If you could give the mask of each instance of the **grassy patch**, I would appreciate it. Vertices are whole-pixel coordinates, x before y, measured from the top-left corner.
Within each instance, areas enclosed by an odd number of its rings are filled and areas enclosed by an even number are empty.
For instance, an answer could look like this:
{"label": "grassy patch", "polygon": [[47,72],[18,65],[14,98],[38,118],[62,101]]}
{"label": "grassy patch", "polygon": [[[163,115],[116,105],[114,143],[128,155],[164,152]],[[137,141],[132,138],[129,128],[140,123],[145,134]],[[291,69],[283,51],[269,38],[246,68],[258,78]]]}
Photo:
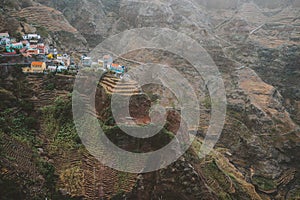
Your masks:
{"label": "grassy patch", "polygon": [[53,91],[56,87],[54,83],[50,83],[48,84],[47,84],[45,88],[46,90]]}
{"label": "grassy patch", "polygon": [[73,122],[72,111],[72,103],[71,98],[65,99],[58,98],[54,103],[54,105],[43,108],[43,127],[47,135],[52,142],[50,146],[51,146],[51,152],[56,153],[59,151],[68,151],[73,149],[77,149],[81,147],[81,141],[77,133],[75,126]]}
{"label": "grassy patch", "polygon": [[51,191],[55,190],[56,183],[57,179],[57,176],[55,174],[55,170],[54,166],[50,164],[47,162],[41,160],[41,161],[38,162],[38,167],[40,172],[43,176],[45,179],[45,183],[48,189]]}
{"label": "grassy patch", "polygon": [[204,97],[206,98],[202,101],[204,102],[202,102],[206,109],[211,109],[212,104],[211,99],[208,95],[207,97]]}
{"label": "grassy patch", "polygon": [[254,176],[252,181],[253,183],[254,184],[260,189],[264,191],[268,191],[273,190],[277,188],[276,184],[273,180],[265,178],[265,177],[258,176]]}
{"label": "grassy patch", "polygon": [[38,28],[37,26],[37,33],[41,35],[41,37],[46,38],[48,38],[49,34],[48,30],[44,27],[39,26]]}
{"label": "grassy patch", "polygon": [[228,195],[227,191],[230,190],[230,184],[228,181],[226,176],[220,171],[218,167],[214,161],[213,161],[206,163],[204,168],[203,169],[205,176],[206,177],[214,181],[212,183],[210,186],[216,193],[218,195],[219,199],[231,199],[229,193]]}
{"label": "grassy patch", "polygon": [[59,178],[60,178],[60,180],[66,188],[69,193],[74,194],[81,195],[83,192],[83,187],[82,183],[84,179],[84,175],[80,167],[78,166],[70,168],[69,168],[62,171]]}
{"label": "grassy patch", "polygon": [[21,113],[15,114],[15,113],[14,109],[6,109],[6,110],[0,113],[0,125],[1,123],[0,131],[9,134],[15,138],[19,140],[28,142],[32,144],[36,143],[35,142],[34,129],[36,127],[37,123],[37,122],[36,118],[31,117],[24,114],[25,113]]}
{"label": "grassy patch", "polygon": [[116,196],[120,196],[121,194],[121,197],[124,193],[125,192],[121,189],[127,186],[128,184],[128,180],[130,179],[130,175],[127,173],[123,172],[119,172],[118,175],[118,182],[116,182],[115,189],[115,190],[117,194]]}

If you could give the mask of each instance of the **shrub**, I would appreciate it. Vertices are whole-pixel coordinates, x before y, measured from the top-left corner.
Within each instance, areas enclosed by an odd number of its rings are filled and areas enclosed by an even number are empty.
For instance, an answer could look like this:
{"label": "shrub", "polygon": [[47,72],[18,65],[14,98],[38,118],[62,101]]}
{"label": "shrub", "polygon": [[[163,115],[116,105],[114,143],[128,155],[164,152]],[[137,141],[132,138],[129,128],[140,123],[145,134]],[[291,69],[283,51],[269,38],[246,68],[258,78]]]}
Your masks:
{"label": "shrub", "polygon": [[54,83],[50,83],[44,88],[47,90],[51,91],[55,89],[56,87]]}
{"label": "shrub", "polygon": [[33,117],[26,117],[24,120],[24,122],[25,126],[29,129],[34,129],[37,125],[37,119]]}
{"label": "shrub", "polygon": [[40,161],[38,164],[39,170],[41,174],[42,174],[45,179],[45,183],[50,190],[56,189],[55,188],[57,177],[55,174],[55,169],[53,165],[49,164],[49,163],[44,161]]}
{"label": "shrub", "polygon": [[32,102],[22,101],[24,100],[20,101],[20,107],[26,112],[31,112],[34,108],[34,104]]}
{"label": "shrub", "polygon": [[21,113],[16,115],[12,109],[8,109],[0,113],[0,122],[1,126],[0,127],[0,131],[9,134],[13,136],[17,139],[21,141],[28,142],[32,143],[31,144],[36,142],[34,135],[34,130],[32,130],[36,127],[37,123],[37,119],[29,116],[27,116]]}
{"label": "shrub", "polygon": [[40,27],[42,26],[38,27],[37,28],[37,33],[41,35],[41,37],[46,38],[48,38],[49,34],[48,30],[44,27]]}

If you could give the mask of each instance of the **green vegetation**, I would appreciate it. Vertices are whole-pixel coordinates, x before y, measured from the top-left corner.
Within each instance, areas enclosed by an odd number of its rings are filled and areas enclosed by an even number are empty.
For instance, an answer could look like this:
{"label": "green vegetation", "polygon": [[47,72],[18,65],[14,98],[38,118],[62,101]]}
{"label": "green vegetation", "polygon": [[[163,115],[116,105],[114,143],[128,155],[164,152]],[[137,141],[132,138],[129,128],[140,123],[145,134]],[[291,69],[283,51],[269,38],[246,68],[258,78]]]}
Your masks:
{"label": "green vegetation", "polygon": [[45,88],[46,90],[53,91],[56,87],[54,83],[50,83],[48,84],[47,84]]}
{"label": "green vegetation", "polygon": [[39,162],[38,165],[40,173],[42,174],[45,179],[45,183],[47,187],[51,192],[55,191],[55,187],[57,179],[57,176],[55,174],[55,169],[53,165],[49,164],[49,163],[42,160],[42,161]]}
{"label": "green vegetation", "polygon": [[215,181],[214,184],[210,185],[214,191],[216,191],[219,198],[220,199],[226,199],[230,200],[231,199],[229,194],[228,193],[230,190],[229,178],[222,173],[214,161],[209,161],[211,162],[207,162],[203,168],[203,172],[205,176],[206,177],[210,179]]}
{"label": "green vegetation", "polygon": [[1,98],[0,105],[0,110],[5,109],[6,109],[8,105],[16,104],[17,100],[17,99],[12,92],[9,91],[3,88],[0,88],[0,100]]}
{"label": "green vegetation", "polygon": [[79,145],[81,142],[81,141],[76,131],[74,124],[71,123],[67,123],[62,126],[61,127],[55,138],[53,145],[60,147],[63,147],[63,149],[73,149],[77,147],[79,147]]}
{"label": "green vegetation", "polygon": [[29,113],[33,111],[34,107],[33,103],[31,102],[26,101],[22,100],[21,101],[20,99],[19,104],[23,111],[26,111],[24,112]]}
{"label": "green vegetation", "polygon": [[37,33],[41,35],[41,37],[46,38],[48,38],[49,34],[48,30],[44,27],[43,26],[39,26],[38,28],[37,26]]}
{"label": "green vegetation", "polygon": [[68,186],[68,191],[69,191],[73,194],[81,194],[83,189],[82,184],[83,179],[84,181],[84,174],[79,166],[74,166],[76,167],[71,167],[63,170],[60,175],[60,180],[64,185]]}
{"label": "green vegetation", "polygon": [[204,105],[206,109],[210,109],[212,104],[211,101],[211,100],[209,96],[208,96],[206,97],[205,98],[203,102],[202,102]]}
{"label": "green vegetation", "polygon": [[0,131],[9,134],[18,140],[28,142],[35,145],[36,141],[34,135],[35,131],[34,130],[37,124],[37,122],[36,118],[27,115],[23,113],[18,113],[16,114],[14,109],[6,109],[6,110],[0,113],[0,125],[1,123]]}
{"label": "green vegetation", "polygon": [[149,93],[145,94],[150,98],[151,102],[156,102],[160,100],[162,98],[157,94]]}
{"label": "green vegetation", "polygon": [[16,32],[11,33],[11,36],[15,38],[16,38],[17,41],[19,41],[23,40],[22,35],[21,33],[16,31]]}
{"label": "green vegetation", "polygon": [[0,88],[0,95],[3,97],[8,97],[6,96],[10,97],[14,97],[14,95],[12,94],[13,93],[3,88]]}
{"label": "green vegetation", "polygon": [[114,195],[116,196],[112,199],[118,199],[124,195],[126,193],[120,188],[123,188],[128,185],[128,181],[130,177],[130,174],[128,173],[123,172],[119,172],[118,175],[118,182],[116,182],[114,190],[117,191],[117,195]]}
{"label": "green vegetation", "polygon": [[276,184],[273,180],[265,178],[265,177],[258,176],[254,176],[252,181],[253,183],[254,184],[258,186],[260,190],[265,191],[275,190],[277,188]]}
{"label": "green vegetation", "polygon": [[19,4],[18,0],[8,0],[10,1],[6,1],[2,2],[2,6],[5,7],[12,9],[14,9],[18,8]]}
{"label": "green vegetation", "polygon": [[58,98],[54,103],[54,105],[43,108],[43,126],[49,138],[53,141],[51,145],[54,153],[59,149],[64,150],[70,150],[75,149],[81,146],[81,142],[79,137],[76,131],[75,126],[73,122],[72,111],[72,103],[70,98],[64,99]]}
{"label": "green vegetation", "polygon": [[[24,158],[24,160],[18,158],[14,155],[21,153],[18,148],[14,149],[14,146],[27,148],[28,147],[32,147],[32,152],[34,152],[34,146],[38,145],[39,141],[35,135],[35,128],[37,124],[36,118],[25,115],[25,113],[21,113],[15,114],[15,109],[8,109],[0,114],[1,125],[0,136],[0,141],[13,141],[9,149],[5,149],[5,151],[1,151],[1,156],[12,162],[8,165],[4,164],[5,165],[0,164],[0,169],[4,166],[5,171],[9,172],[15,170],[14,165],[21,167],[20,165],[27,162],[32,162],[33,165],[38,166],[38,172],[45,177],[45,187],[42,189],[45,194],[53,188],[55,188],[56,182],[53,180],[55,179],[54,172],[54,167],[45,162],[38,161],[38,157],[34,153],[33,157]],[[0,193],[1,199],[25,199],[26,196],[28,196],[28,192],[35,183],[32,177],[28,177],[17,171],[15,172],[18,176],[5,176],[6,173],[0,174],[0,186],[1,190]],[[0,143],[0,149],[3,150],[5,143]],[[32,197],[32,199],[40,199],[44,197],[38,196]],[[2,195],[1,191],[6,193]]]}
{"label": "green vegetation", "polygon": [[21,189],[18,183],[17,185],[16,182],[7,178],[6,178],[1,175],[0,176],[0,188],[1,188],[0,192],[0,196],[2,200],[20,199],[23,199],[25,195],[26,194],[22,191],[22,187]]}
{"label": "green vegetation", "polygon": [[123,200],[124,199],[124,195],[127,193],[121,190],[116,194],[116,195],[111,198],[113,200]]}

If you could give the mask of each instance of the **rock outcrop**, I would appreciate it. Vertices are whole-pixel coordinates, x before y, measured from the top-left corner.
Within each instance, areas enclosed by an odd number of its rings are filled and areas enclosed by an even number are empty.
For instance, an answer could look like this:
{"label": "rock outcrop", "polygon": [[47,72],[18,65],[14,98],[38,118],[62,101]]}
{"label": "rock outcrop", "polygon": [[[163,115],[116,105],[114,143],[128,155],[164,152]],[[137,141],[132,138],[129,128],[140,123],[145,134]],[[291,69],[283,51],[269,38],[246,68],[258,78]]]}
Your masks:
{"label": "rock outcrop", "polygon": [[247,69],[242,69],[238,71],[239,85],[240,89],[242,89],[248,97],[250,101],[251,106],[256,110],[258,116],[266,123],[273,121],[277,121],[279,123],[276,126],[283,135],[291,132],[295,130],[297,126],[292,120],[289,113],[286,110],[283,105],[283,98],[280,94],[274,87],[263,82],[253,70],[246,68]]}

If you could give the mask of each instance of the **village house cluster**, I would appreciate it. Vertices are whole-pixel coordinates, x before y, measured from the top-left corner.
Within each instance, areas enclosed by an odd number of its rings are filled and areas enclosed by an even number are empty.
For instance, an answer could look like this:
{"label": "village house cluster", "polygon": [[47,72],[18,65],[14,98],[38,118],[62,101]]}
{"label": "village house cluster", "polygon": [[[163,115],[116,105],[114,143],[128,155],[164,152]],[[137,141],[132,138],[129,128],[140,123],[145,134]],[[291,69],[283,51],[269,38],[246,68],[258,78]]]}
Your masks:
{"label": "village house cluster", "polygon": [[57,49],[52,47],[44,42],[44,39],[38,34],[29,34],[23,35],[21,40],[19,41],[12,37],[10,37],[9,33],[0,33],[0,44],[1,48],[0,52],[0,56],[8,58],[11,57],[22,57],[22,60],[27,60],[27,62],[19,63],[11,62],[13,63],[7,63],[7,65],[21,65],[24,73],[51,73],[49,72],[58,73],[71,71],[76,73],[80,67],[99,69],[110,72],[121,78],[127,72],[127,68],[124,66],[113,62],[113,58],[109,55],[104,56],[96,62],[93,62],[92,58],[85,55],[81,56],[81,61],[78,65],[74,63],[69,55],[65,53],[61,53],[57,51]]}
{"label": "village house cluster", "polygon": [[0,33],[0,45],[1,49],[0,52],[0,56],[4,57],[21,56],[25,59],[28,58],[32,61],[28,64],[20,63],[10,63],[13,64],[27,65],[22,68],[24,73],[36,73],[57,72],[61,72],[69,70],[69,69],[76,70],[76,66],[74,62],[72,62],[70,56],[64,53],[59,54],[56,48],[52,48],[44,42],[43,38],[38,34],[29,34],[23,35],[21,40],[18,42],[16,38],[10,37],[9,33]]}
{"label": "village house cluster", "polygon": [[90,67],[96,69],[100,69],[106,71],[108,71],[116,75],[116,77],[122,78],[124,75],[128,70],[128,68],[127,67],[113,62],[113,57],[112,57],[109,55],[104,55],[102,59],[100,59],[96,62],[93,62],[92,58],[85,55],[84,54],[81,58],[81,66],[86,67]]}
{"label": "village house cluster", "polygon": [[22,36],[22,40],[18,41],[14,38],[10,37],[9,33],[0,33],[0,42],[2,49],[1,55],[14,55],[18,53],[20,53],[25,57],[31,57],[34,55],[43,55],[48,54],[49,47],[43,42],[43,40],[40,35],[36,34],[29,34]]}

